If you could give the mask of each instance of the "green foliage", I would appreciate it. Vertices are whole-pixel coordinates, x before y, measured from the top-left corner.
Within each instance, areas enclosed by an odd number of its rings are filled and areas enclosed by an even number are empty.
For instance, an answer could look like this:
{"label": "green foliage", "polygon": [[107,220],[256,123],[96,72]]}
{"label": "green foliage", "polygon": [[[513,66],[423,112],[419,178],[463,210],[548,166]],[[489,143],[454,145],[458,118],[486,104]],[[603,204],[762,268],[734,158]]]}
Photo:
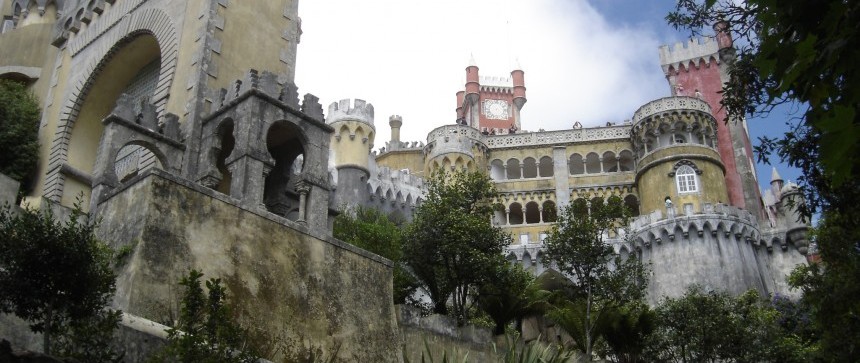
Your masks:
{"label": "green foliage", "polygon": [[31,175],[37,165],[39,144],[38,143],[38,132],[41,115],[37,100],[21,83],[0,79],[0,172],[24,183],[24,189],[28,188]]}
{"label": "green foliage", "polygon": [[247,334],[234,322],[229,308],[226,304],[227,292],[220,279],[214,278],[207,280],[205,284],[208,293],[204,292],[200,279],[204,274],[193,269],[188,276],[182,278],[180,284],[184,289],[180,310],[179,320],[176,327],[168,329],[168,343],[164,350],[154,357],[155,362],[215,363],[245,363],[256,362],[254,348],[248,345]]}
{"label": "green foliage", "polygon": [[[812,350],[796,339],[796,330],[785,329],[781,324],[786,316],[768,301],[763,299],[753,289],[736,298],[721,292],[704,292],[701,287],[693,286],[681,297],[676,299],[666,298],[657,309],[657,331],[650,337],[648,355],[651,360],[675,362],[697,361],[746,362],[806,362],[810,360],[808,353]],[[786,300],[782,303],[791,303]]]}
{"label": "green foliage", "polygon": [[468,312],[474,287],[481,283],[496,266],[506,263],[501,255],[504,247],[510,243],[510,236],[499,228],[492,226],[490,222],[493,209],[490,200],[496,196],[496,191],[492,182],[483,173],[462,171],[448,174],[441,172],[434,173],[428,182],[426,199],[415,211],[413,222],[406,230],[404,238],[404,260],[421,282],[434,304],[434,313],[448,314],[446,303],[451,296],[453,316],[461,326],[469,320]]}
{"label": "green foliage", "polygon": [[[103,312],[115,292],[115,275],[111,268],[112,250],[94,237],[95,223],[88,220],[79,208],[75,209],[66,223],[57,222],[49,209],[41,212],[28,210],[15,214],[7,208],[0,212],[0,300],[0,312],[13,314],[29,322],[32,330],[43,334],[44,352],[53,353],[52,340],[56,335],[68,342],[108,339],[117,325],[119,312]],[[67,344],[61,353],[77,354]],[[111,357],[115,353],[106,351],[98,356]],[[96,347],[80,347],[86,351]],[[77,352],[87,356],[91,353]],[[105,334],[99,338],[96,333]],[[106,361],[93,359],[92,362]]]}
{"label": "green foliage", "polygon": [[71,320],[68,325],[62,328],[57,336],[55,352],[60,356],[76,359],[81,362],[90,362],[94,363],[103,362],[119,362],[123,361],[124,353],[114,351],[114,332],[118,327],[122,317],[122,311],[106,309],[99,311],[96,315],[83,319]]}
{"label": "green foliage", "polygon": [[504,334],[506,325],[514,320],[520,320],[526,316],[539,314],[549,309],[550,292],[542,289],[531,273],[523,269],[521,264],[501,264],[490,270],[490,274],[478,288],[476,300],[478,307],[490,316],[494,323],[493,334],[498,335]]}
{"label": "green foliage", "polygon": [[569,361],[573,358],[573,352],[566,350],[561,346],[542,343],[539,339],[526,343],[521,342],[518,336],[509,334],[506,338],[507,348],[499,362],[502,363],[565,363]]}
{"label": "green foliage", "polygon": [[333,232],[334,237],[389,259],[395,264],[393,275],[394,287],[394,304],[403,304],[418,286],[416,279],[401,265],[402,255],[402,244],[403,232],[396,222],[378,210],[359,206],[352,211],[345,211],[335,218]]}
{"label": "green foliage", "polygon": [[831,361],[851,361],[860,355],[860,306],[857,302],[860,295],[860,229],[856,228],[860,215],[860,114],[860,70],[856,65],[860,60],[860,34],[855,26],[860,22],[860,2],[833,0],[811,1],[789,0],[708,1],[679,0],[677,7],[667,18],[672,25],[697,31],[720,20],[726,20],[739,47],[736,61],[730,64],[730,81],[724,86],[723,103],[729,118],[766,113],[774,106],[791,102],[803,112],[796,127],[779,138],[762,138],[756,149],[762,159],[775,152],[782,161],[803,171],[799,180],[806,202],[796,205],[807,219],[817,211],[823,212],[816,236],[821,258],[820,267],[800,267],[792,277],[792,285],[805,291],[803,298],[811,307],[816,328],[821,332],[820,359]]}
{"label": "green foliage", "polygon": [[626,363],[633,363],[643,361],[642,356],[647,347],[647,337],[656,329],[656,313],[645,304],[628,304],[621,307],[609,308],[601,316],[598,326],[598,332],[605,342],[607,347],[606,351],[601,354],[613,357],[613,362]]}
{"label": "green foliage", "polygon": [[574,202],[566,206],[544,242],[547,259],[553,263],[561,272],[573,278],[573,282],[569,286],[567,300],[561,302],[549,315],[569,333],[583,353],[590,357],[599,332],[597,327],[603,313],[624,305],[641,301],[644,297],[646,282],[644,266],[633,256],[623,261],[602,238],[610,232],[618,233],[618,226],[626,225],[630,212],[619,197],[611,197],[605,203],[596,197],[589,206]]}

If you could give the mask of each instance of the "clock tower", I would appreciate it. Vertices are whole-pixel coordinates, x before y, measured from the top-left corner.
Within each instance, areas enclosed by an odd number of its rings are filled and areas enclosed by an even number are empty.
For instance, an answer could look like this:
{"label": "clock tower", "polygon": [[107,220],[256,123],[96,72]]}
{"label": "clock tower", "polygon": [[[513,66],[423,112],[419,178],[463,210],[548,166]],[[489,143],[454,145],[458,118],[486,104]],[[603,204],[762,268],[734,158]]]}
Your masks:
{"label": "clock tower", "polygon": [[466,79],[465,90],[457,92],[457,123],[473,127],[487,134],[504,134],[520,130],[520,110],[526,102],[524,80],[524,72],[518,69],[511,72],[510,77],[488,77],[479,75],[478,68],[473,58],[466,70]]}

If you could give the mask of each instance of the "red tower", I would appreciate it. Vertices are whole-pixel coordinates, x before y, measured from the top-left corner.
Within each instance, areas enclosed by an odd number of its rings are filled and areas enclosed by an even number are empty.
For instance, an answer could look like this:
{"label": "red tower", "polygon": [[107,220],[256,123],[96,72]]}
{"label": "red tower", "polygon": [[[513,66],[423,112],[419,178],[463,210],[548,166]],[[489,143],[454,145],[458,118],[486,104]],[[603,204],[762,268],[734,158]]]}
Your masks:
{"label": "red tower", "polygon": [[721,22],[714,25],[715,36],[689,40],[686,44],[678,43],[671,47],[665,45],[660,48],[661,65],[671,88],[672,95],[698,97],[706,101],[710,105],[717,121],[717,147],[726,170],[726,184],[729,196],[729,204],[746,209],[759,218],[764,218],[764,211],[756,174],[752,148],[745,119],[733,119],[726,122],[726,111],[720,103],[722,86],[728,79],[728,67],[734,60],[735,53],[727,22]]}
{"label": "red tower", "polygon": [[466,79],[465,90],[457,92],[457,123],[468,125],[487,133],[504,133],[515,132],[520,129],[520,112],[526,101],[526,88],[524,84],[524,72],[518,69],[511,72],[510,77],[483,77],[479,75],[479,69],[472,58],[466,70]]}

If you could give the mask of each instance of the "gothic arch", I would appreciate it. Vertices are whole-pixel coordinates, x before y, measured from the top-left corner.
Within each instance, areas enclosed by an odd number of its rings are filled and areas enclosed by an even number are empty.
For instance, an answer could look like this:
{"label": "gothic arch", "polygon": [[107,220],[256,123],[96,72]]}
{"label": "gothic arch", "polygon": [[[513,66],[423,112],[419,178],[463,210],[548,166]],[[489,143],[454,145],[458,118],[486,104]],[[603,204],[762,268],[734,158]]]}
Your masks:
{"label": "gothic arch", "polygon": [[67,163],[73,128],[92,88],[105,69],[115,60],[114,56],[129,44],[146,35],[154,37],[158,47],[160,64],[158,78],[153,99],[159,116],[163,115],[176,67],[178,48],[178,40],[173,22],[167,14],[159,9],[145,9],[122,18],[123,26],[116,26],[103,35],[98,44],[100,48],[94,52],[96,56],[91,59],[85,69],[77,79],[70,81],[72,91],[65,100],[62,107],[55,137],[51,144],[48,172],[45,183],[45,197],[56,202],[60,202],[65,191],[65,177],[62,173],[62,167]]}

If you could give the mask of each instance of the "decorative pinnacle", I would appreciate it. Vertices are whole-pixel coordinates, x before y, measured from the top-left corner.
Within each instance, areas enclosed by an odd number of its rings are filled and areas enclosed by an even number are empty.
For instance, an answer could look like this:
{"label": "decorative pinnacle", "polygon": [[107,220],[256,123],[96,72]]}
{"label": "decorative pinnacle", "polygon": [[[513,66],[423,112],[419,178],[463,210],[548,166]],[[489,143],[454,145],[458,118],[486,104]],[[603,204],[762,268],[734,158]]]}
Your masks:
{"label": "decorative pinnacle", "polygon": [[476,62],[472,53],[470,53],[470,58],[468,64],[468,66],[477,66]]}
{"label": "decorative pinnacle", "polygon": [[772,167],[772,171],[771,182],[778,181],[783,181],[782,177],[780,175],[775,167]]}

